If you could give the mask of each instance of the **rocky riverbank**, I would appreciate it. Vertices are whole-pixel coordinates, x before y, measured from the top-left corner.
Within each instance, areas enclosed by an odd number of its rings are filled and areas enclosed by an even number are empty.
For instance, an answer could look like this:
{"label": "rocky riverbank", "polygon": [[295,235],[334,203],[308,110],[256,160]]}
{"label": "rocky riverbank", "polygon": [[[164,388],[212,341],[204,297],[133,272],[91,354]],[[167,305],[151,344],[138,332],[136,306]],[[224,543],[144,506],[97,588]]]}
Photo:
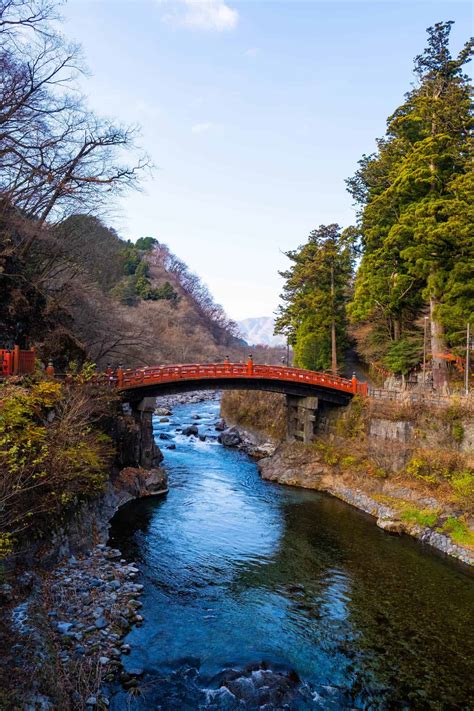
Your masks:
{"label": "rocky riverbank", "polygon": [[[294,486],[324,491],[375,517],[377,525],[391,534],[407,534],[470,566],[474,566],[474,549],[457,543],[442,529],[452,514],[445,505],[434,497],[421,494],[419,490],[407,486],[406,482],[380,479],[359,473],[336,471],[334,467],[324,461],[323,455],[314,448],[294,443],[285,443],[280,445],[272,456],[259,460],[258,467],[263,479],[289,486]],[[421,514],[428,512],[436,512],[431,525],[426,525]]]}
{"label": "rocky riverbank", "polygon": [[164,494],[167,490],[167,474],[160,468],[148,470],[138,467],[125,467],[108,482],[105,492],[95,500],[83,502],[68,521],[56,527],[47,539],[33,542],[5,572],[5,581],[0,587],[0,648],[9,651],[0,658],[0,710],[46,711],[56,709],[63,711],[89,711],[108,708],[107,683],[120,681],[128,690],[136,687],[139,670],[126,673],[122,671],[121,657],[131,650],[122,640],[132,626],[142,624],[139,596],[143,586],[136,581],[139,571],[135,564],[122,558],[120,552],[106,546],[111,518],[120,507],[133,499]]}
{"label": "rocky riverbank", "polygon": [[[435,410],[423,403],[395,403],[356,398],[347,408],[321,407],[314,425],[314,443],[307,445],[285,442],[283,433],[274,438],[274,455],[263,459],[260,468],[263,477],[279,483],[325,491],[376,517],[378,526],[393,534],[406,533],[469,565],[474,565],[474,433],[470,408],[455,399]],[[258,424],[258,441],[270,440],[270,432],[274,431],[272,408],[279,423],[284,413],[284,402],[261,398],[257,400],[243,396],[224,401],[222,411],[244,439],[251,420]],[[245,450],[252,455],[252,446]]]}
{"label": "rocky riverbank", "polygon": [[157,414],[160,414],[161,410],[166,409],[171,410],[174,406],[188,404],[199,403],[211,400],[219,400],[221,396],[219,392],[214,390],[204,391],[187,392],[178,394],[166,395],[159,396],[156,401],[157,407]]}
{"label": "rocky riverbank", "polygon": [[130,652],[130,646],[123,643],[123,639],[133,625],[139,625],[144,621],[139,612],[142,603],[138,599],[144,586],[136,582],[139,571],[135,564],[122,558],[119,551],[100,544],[87,554],[76,558],[72,556],[47,573],[25,573],[20,579],[20,587],[4,585],[2,591],[4,597],[8,595],[8,605],[4,609],[10,624],[2,624],[3,642],[15,641],[2,647],[7,651],[2,661],[15,681],[14,696],[8,696],[8,705],[0,708],[20,708],[26,711],[69,709],[93,711],[108,708],[107,682],[118,680],[127,688],[133,688],[141,670],[123,672],[121,658]]}
{"label": "rocky riverbank", "polygon": [[225,421],[222,418],[216,425],[216,429],[221,432],[218,437],[218,441],[225,446],[238,449],[244,452],[253,458],[258,460],[272,455],[276,448],[276,443],[254,432],[235,426],[228,427]]}

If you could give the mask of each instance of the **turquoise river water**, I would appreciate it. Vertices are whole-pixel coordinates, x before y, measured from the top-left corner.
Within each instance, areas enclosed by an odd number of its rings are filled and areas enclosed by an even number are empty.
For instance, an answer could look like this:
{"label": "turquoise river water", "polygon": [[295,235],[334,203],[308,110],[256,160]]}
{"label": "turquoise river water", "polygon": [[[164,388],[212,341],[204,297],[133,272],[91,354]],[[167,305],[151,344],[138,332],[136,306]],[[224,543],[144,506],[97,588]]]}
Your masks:
{"label": "turquoise river water", "polygon": [[[140,669],[140,695],[132,700],[130,708],[167,711],[257,709],[474,709],[474,582],[471,574],[407,537],[392,537],[376,527],[373,519],[335,499],[317,492],[279,486],[261,480],[255,463],[244,453],[218,445],[215,428],[219,407],[218,401],[176,406],[168,424],[155,420],[155,435],[164,452],[170,487],[168,495],[130,503],[112,521],[111,544],[120,548],[125,556],[140,563],[144,624],[127,635],[133,651],[126,661],[127,670]],[[118,690],[111,702],[112,711],[129,708],[129,696]],[[207,440],[185,437],[177,430],[193,422]]]}

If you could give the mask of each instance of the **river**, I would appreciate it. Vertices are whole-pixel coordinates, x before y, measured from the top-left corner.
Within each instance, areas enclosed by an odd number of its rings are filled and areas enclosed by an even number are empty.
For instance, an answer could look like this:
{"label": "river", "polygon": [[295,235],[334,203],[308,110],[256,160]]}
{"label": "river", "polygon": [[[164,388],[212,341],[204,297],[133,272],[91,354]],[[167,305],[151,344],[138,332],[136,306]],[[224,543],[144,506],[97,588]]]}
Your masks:
{"label": "river", "polygon": [[[474,708],[474,586],[472,577],[456,564],[443,559],[409,537],[393,537],[377,528],[372,518],[329,496],[261,481],[255,464],[246,454],[218,445],[214,427],[219,411],[218,401],[175,406],[169,423],[154,422],[155,434],[164,452],[171,487],[167,496],[129,503],[113,518],[111,544],[121,549],[125,557],[140,563],[144,625],[133,629],[126,639],[133,651],[125,660],[126,669],[142,671],[139,696],[134,699],[131,708],[176,711],[210,709],[463,709]],[[175,430],[196,423],[207,441],[185,437]],[[119,691],[110,702],[113,711],[129,708],[125,692]]]}

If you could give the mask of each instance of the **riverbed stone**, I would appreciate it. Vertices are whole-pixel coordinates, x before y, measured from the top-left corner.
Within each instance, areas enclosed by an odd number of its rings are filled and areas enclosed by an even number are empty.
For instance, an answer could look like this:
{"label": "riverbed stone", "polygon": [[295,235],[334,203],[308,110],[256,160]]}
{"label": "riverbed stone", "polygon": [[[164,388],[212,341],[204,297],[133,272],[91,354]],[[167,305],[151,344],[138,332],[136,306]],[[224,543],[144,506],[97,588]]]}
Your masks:
{"label": "riverbed stone", "polygon": [[96,629],[101,630],[107,627],[107,620],[102,616],[96,620],[95,625]]}
{"label": "riverbed stone", "polygon": [[236,427],[232,427],[225,430],[220,434],[218,439],[224,446],[231,447],[237,447],[241,442],[241,435]]}
{"label": "riverbed stone", "polygon": [[166,407],[157,407],[155,410],[155,415],[158,416],[163,417],[167,417],[172,414],[172,410],[170,408]]}
{"label": "riverbed stone", "polygon": [[405,527],[402,521],[394,519],[378,518],[376,522],[378,527],[389,533],[395,535],[399,535],[405,532]]}
{"label": "riverbed stone", "polygon": [[5,583],[0,586],[0,603],[7,603],[7,604],[13,600],[13,589],[11,585]]}
{"label": "riverbed stone", "polygon": [[59,633],[64,635],[69,632],[72,627],[73,627],[73,623],[67,622],[58,622],[57,625],[57,629]]}

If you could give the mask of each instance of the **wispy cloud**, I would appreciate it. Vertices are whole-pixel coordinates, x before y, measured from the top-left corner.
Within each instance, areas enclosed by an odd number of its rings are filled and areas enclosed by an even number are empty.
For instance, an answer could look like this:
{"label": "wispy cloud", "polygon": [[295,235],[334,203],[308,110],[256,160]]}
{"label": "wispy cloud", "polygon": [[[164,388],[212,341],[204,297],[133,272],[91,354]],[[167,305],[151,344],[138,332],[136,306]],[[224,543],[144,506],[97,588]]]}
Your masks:
{"label": "wispy cloud", "polygon": [[247,57],[251,57],[251,58],[255,57],[260,53],[260,49],[257,47],[252,47],[254,48],[250,48],[244,51],[243,55]]}
{"label": "wispy cloud", "polygon": [[174,25],[201,30],[222,31],[231,30],[235,28],[238,22],[239,16],[237,10],[231,7],[223,0],[159,0],[157,1],[170,6],[170,8],[164,16],[164,20]]}
{"label": "wispy cloud", "polygon": [[199,134],[204,133],[208,131],[212,128],[213,124],[210,122],[204,122],[202,123],[198,123],[192,126],[191,131],[194,134]]}

